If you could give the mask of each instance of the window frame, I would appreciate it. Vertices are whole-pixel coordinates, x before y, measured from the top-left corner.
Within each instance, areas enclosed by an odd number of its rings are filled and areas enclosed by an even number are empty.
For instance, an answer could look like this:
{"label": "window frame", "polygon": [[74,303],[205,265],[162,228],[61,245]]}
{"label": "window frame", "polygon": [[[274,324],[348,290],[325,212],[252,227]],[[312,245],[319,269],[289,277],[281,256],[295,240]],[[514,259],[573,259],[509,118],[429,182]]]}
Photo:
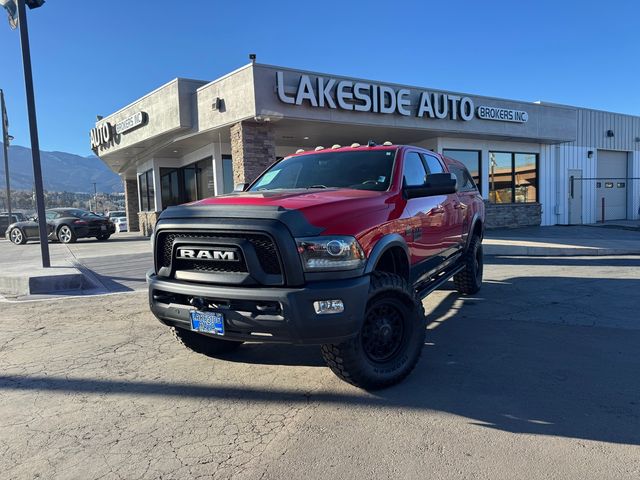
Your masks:
{"label": "window frame", "polygon": [[458,181],[458,176],[453,169],[459,170],[463,177],[465,184],[469,183],[469,187],[459,186],[457,191],[463,193],[470,192],[479,193],[477,186],[475,181],[468,170],[464,164],[462,167],[454,164],[449,164],[449,172],[453,174]]}
{"label": "window frame", "polygon": [[407,159],[408,155],[412,154],[416,154],[419,160],[422,165],[424,172],[424,179],[426,182],[426,179],[429,174],[429,170],[422,154],[423,153],[415,150],[410,150],[405,152],[403,157],[402,174],[402,188],[409,186],[420,186],[418,185],[407,185],[405,181],[405,174],[407,163]]}
{"label": "window frame", "polygon": [[[532,204],[539,203],[539,187],[540,183],[539,178],[539,164],[540,154],[534,152],[514,151],[488,150],[489,160],[489,187],[488,198],[490,203],[498,205],[503,204]],[[491,201],[490,194],[491,190],[490,171],[491,166],[490,163],[490,159],[491,153],[509,154],[511,157],[511,202],[497,203]],[[525,202],[516,202],[515,162],[515,158],[517,154],[524,155],[535,155],[535,161],[536,183],[535,181],[536,196],[535,201]]]}
{"label": "window frame", "polygon": [[[150,193],[149,185],[151,181],[152,186],[153,184],[153,167],[139,174],[138,177],[139,203],[141,212],[150,212],[156,210],[155,199],[155,186],[153,186],[153,190],[153,194]],[[144,192],[142,186],[142,177],[146,178],[145,179],[145,187]],[[146,210],[144,207],[145,205],[144,200],[146,200]],[[150,208],[153,206],[153,209]]]}
{"label": "window frame", "polygon": [[440,166],[441,170],[441,172],[435,172],[437,173],[446,173],[447,169],[446,170],[445,166],[438,156],[424,152],[420,152],[421,157],[422,155],[423,162],[425,166],[425,170],[427,171],[427,175],[430,175],[434,173],[434,172],[432,172],[428,162],[425,158],[429,157],[433,158]]}
{"label": "window frame", "polygon": [[[454,152],[470,152],[477,153],[478,163],[478,180],[477,184],[474,178],[470,171],[469,173],[472,179],[476,185],[477,190],[482,194],[483,190],[482,186],[483,180],[483,174],[482,167],[483,163],[482,158],[482,150],[473,149],[455,148],[443,148],[442,152],[443,156],[447,157],[445,152],[449,151]],[[464,164],[465,163],[459,160],[454,157],[449,157],[452,159]],[[465,165],[465,168],[469,169]],[[500,153],[499,151],[495,153]]]}

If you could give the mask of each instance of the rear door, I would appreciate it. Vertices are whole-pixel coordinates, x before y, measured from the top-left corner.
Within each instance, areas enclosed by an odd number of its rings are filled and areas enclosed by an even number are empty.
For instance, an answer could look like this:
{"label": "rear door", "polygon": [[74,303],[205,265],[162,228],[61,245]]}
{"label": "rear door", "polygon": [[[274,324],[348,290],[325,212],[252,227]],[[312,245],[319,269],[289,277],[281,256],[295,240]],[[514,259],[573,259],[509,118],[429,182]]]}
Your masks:
{"label": "rear door", "polygon": [[466,169],[454,164],[448,164],[450,172],[454,174],[457,180],[458,189],[457,196],[457,200],[454,204],[454,208],[457,212],[457,222],[460,224],[462,245],[466,245],[467,238],[471,225],[473,208],[473,204],[476,200],[478,196],[478,192],[474,180]]}

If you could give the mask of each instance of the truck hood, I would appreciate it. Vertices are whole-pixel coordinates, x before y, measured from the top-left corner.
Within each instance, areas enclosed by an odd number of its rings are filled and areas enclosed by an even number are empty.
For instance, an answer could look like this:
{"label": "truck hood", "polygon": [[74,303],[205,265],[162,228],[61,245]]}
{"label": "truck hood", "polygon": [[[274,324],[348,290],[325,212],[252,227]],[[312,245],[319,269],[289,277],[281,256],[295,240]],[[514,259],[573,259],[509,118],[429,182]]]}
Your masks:
{"label": "truck hood", "polygon": [[301,212],[310,223],[319,227],[326,227],[338,218],[342,219],[344,215],[348,216],[361,215],[389,208],[385,198],[389,196],[388,192],[333,188],[331,189],[304,189],[252,192],[240,192],[201,200],[188,204],[192,206],[220,206],[224,205],[247,206],[260,206],[279,207],[289,210],[295,210]]}

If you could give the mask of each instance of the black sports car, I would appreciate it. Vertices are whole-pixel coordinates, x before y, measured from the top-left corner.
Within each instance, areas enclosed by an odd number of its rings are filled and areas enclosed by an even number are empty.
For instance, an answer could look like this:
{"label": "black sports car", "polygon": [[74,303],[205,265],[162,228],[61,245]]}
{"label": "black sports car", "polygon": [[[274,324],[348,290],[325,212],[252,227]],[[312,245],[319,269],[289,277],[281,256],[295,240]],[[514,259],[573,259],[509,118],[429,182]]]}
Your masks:
{"label": "black sports car", "polygon": [[[106,218],[95,215],[85,210],[74,208],[57,208],[46,210],[46,218],[49,240],[57,240],[63,243],[74,243],[78,238],[95,237],[99,240],[107,240],[115,231],[115,225]],[[19,245],[24,244],[29,240],[39,240],[39,231],[37,219],[33,218],[27,221],[13,223],[7,228],[5,236],[13,243]]]}

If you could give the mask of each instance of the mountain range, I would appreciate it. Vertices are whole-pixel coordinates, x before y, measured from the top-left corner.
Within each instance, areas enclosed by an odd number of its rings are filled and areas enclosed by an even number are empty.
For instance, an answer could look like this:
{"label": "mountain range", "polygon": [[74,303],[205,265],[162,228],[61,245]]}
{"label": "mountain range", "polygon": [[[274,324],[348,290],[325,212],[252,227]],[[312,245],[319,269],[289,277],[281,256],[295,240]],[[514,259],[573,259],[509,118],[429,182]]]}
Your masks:
{"label": "mountain range", "polygon": [[[44,189],[48,191],[87,192],[92,194],[94,190],[93,183],[95,181],[97,192],[115,193],[124,191],[120,177],[109,169],[96,155],[90,155],[85,157],[65,152],[51,151],[41,151],[41,160]],[[31,150],[32,149],[12,144],[9,148],[9,170],[12,190],[31,190],[33,186],[33,172]],[[3,148],[0,141],[0,189],[5,189]]]}

